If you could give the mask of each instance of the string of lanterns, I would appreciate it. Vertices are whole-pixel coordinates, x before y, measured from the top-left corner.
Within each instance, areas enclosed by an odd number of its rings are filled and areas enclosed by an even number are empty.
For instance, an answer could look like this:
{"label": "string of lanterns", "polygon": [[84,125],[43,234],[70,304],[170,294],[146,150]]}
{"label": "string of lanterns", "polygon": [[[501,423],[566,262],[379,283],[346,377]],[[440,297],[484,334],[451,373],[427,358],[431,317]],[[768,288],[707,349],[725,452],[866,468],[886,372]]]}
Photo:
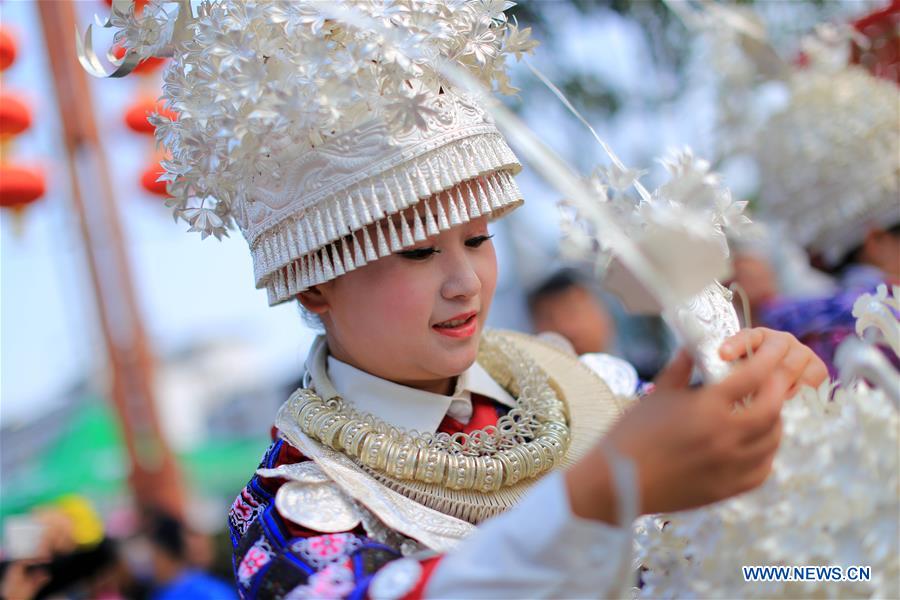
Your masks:
{"label": "string of lanterns", "polygon": [[[17,229],[21,227],[22,216],[27,207],[45,195],[46,182],[44,173],[40,166],[10,161],[13,140],[30,128],[33,122],[32,111],[23,96],[6,90],[6,86],[0,86],[0,208],[12,211]],[[0,27],[0,76],[15,63],[17,55],[16,41],[9,31]]]}
{"label": "string of lanterns", "polygon": [[[123,116],[124,122],[129,129],[138,134],[148,136],[151,141],[150,163],[140,174],[141,187],[152,194],[167,197],[166,182],[157,181],[164,171],[159,162],[166,157],[164,153],[157,150],[153,139],[155,128],[147,119],[150,114],[158,112],[174,120],[177,114],[166,108],[158,100],[160,93],[157,75],[168,59],[152,57],[138,64],[132,72],[139,76],[138,91],[136,97],[127,107]],[[124,47],[117,45],[111,51],[116,58],[122,58],[126,52]],[[137,0],[134,5],[134,10],[139,14],[147,0]],[[105,0],[107,4],[111,6],[111,0]]]}

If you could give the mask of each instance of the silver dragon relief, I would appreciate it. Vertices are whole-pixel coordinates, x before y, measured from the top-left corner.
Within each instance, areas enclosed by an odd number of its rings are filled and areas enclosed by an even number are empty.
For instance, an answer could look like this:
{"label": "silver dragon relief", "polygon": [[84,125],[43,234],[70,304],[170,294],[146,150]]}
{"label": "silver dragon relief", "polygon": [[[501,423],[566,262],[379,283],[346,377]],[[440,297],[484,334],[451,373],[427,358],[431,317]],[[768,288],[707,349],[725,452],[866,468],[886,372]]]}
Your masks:
{"label": "silver dragon relief", "polygon": [[691,341],[695,352],[694,358],[706,381],[711,382],[719,381],[727,375],[731,365],[719,356],[719,348],[725,339],[737,333],[740,329],[740,324],[732,302],[732,293],[717,282],[713,282],[698,294],[674,310],[666,312],[666,317],[672,327],[684,338]]}

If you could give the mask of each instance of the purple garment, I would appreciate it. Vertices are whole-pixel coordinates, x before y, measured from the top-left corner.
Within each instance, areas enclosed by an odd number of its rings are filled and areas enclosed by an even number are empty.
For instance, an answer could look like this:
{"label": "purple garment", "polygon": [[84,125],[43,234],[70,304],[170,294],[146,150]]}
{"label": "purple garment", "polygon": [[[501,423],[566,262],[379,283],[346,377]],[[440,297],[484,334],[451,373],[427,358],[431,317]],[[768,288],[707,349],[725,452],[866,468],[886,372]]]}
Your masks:
{"label": "purple garment", "polygon": [[864,293],[874,293],[877,286],[885,281],[884,275],[877,269],[864,265],[854,265],[847,268],[840,278],[838,291],[828,297],[779,299],[766,304],[758,311],[757,318],[759,324],[770,328],[789,332],[810,348],[825,362],[832,378],[838,376],[834,361],[835,350],[849,335],[855,335],[855,318],[852,314],[852,308],[857,298]]}

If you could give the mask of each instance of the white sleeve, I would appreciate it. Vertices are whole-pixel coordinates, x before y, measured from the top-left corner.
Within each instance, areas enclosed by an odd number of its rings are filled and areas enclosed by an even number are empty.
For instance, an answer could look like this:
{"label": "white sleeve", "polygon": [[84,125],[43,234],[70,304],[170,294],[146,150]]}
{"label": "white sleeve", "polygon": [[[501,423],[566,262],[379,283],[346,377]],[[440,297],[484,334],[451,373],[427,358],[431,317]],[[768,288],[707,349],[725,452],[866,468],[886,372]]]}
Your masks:
{"label": "white sleeve", "polygon": [[562,472],[555,472],[548,475],[531,490],[519,504],[505,513],[487,521],[456,549],[442,558],[432,574],[425,589],[425,598],[512,598],[611,597],[634,585],[630,564],[631,530],[577,517],[572,513]]}

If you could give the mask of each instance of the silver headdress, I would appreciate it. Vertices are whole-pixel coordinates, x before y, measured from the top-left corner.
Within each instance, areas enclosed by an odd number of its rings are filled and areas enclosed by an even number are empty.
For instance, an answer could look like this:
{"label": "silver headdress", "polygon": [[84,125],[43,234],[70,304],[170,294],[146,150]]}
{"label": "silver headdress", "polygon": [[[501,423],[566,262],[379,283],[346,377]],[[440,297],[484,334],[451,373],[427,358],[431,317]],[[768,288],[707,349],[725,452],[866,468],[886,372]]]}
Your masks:
{"label": "silver headdress", "polygon": [[151,116],[158,141],[171,155],[162,163],[175,216],[189,223],[191,231],[220,237],[236,224],[250,244],[257,288],[267,288],[270,305],[285,302],[301,291],[479,216],[495,218],[523,202],[512,176],[522,168],[491,120],[471,95],[456,90],[432,66],[433,60],[452,61],[496,91],[512,93],[505,70],[508,56],[520,57],[537,45],[502,12],[513,4],[505,1],[358,0],[352,8],[390,29],[396,28],[416,53],[407,53],[376,31],[353,27],[330,17],[332,3],[312,1],[257,1],[149,2],[138,16],[130,1],[114,0],[110,19],[101,25],[118,29],[117,39],[128,51],[108,69],[92,50],[90,29],[80,50],[82,64],[96,76],[121,76],[149,56],[172,56],[165,74],[164,99],[179,117]]}
{"label": "silver headdress", "polygon": [[[675,2],[669,4],[687,17],[688,22],[706,31],[713,45],[714,65],[720,76],[726,136],[741,142],[723,150],[727,154],[749,151],[760,169],[759,217],[784,226],[795,242],[834,265],[861,243],[871,226],[888,227],[900,223],[900,135],[900,87],[892,80],[875,77],[862,67],[850,64],[852,42],[864,45],[870,43],[850,26],[821,26],[801,43],[800,61],[790,62],[781,58],[769,42],[765,29],[752,13],[721,5],[704,5],[704,10],[691,15]],[[755,100],[759,84],[778,81],[786,87],[786,101],[780,109],[761,118],[746,107]]]}

